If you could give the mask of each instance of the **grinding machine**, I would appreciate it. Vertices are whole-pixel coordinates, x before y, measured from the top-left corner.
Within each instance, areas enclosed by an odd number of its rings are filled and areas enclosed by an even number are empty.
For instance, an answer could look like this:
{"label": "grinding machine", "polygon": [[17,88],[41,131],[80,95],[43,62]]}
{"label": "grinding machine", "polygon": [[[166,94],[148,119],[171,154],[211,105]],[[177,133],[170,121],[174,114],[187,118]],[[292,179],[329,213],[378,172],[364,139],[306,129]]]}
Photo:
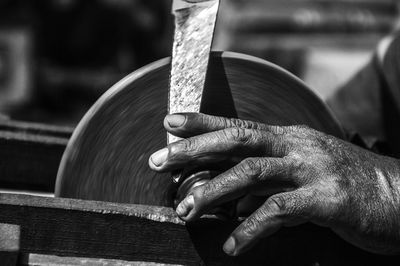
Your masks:
{"label": "grinding machine", "polygon": [[[340,239],[328,229],[306,224],[299,227],[286,229],[263,241],[251,251],[237,258],[228,257],[221,249],[223,241],[238,223],[241,218],[231,215],[224,221],[218,216],[208,216],[196,223],[186,224],[177,217],[171,208],[196,185],[206,182],[216,174],[210,169],[198,169],[167,174],[157,174],[148,167],[149,156],[155,151],[179,139],[165,133],[163,122],[166,113],[199,112],[214,115],[256,121],[273,125],[304,125],[346,140],[345,133],[325,103],[299,79],[287,71],[265,60],[239,53],[210,51],[220,0],[174,0],[175,29],[172,58],[165,58],[138,69],[111,87],[87,112],[70,136],[71,130],[21,124],[2,124],[3,132],[23,132],[21,151],[27,143],[31,150],[44,151],[50,157],[64,151],[59,167],[54,191],[56,198],[45,198],[0,194],[0,237],[4,233],[7,245],[0,246],[0,255],[7,251],[7,256],[0,256],[15,262],[35,261],[36,265],[48,265],[50,260],[56,265],[93,263],[90,265],[123,265],[129,261],[139,261],[138,265],[153,263],[188,265],[292,265],[372,265],[386,260],[381,257],[361,251]],[[27,253],[56,254],[51,257],[28,257],[15,256],[15,251]],[[37,165],[32,152],[25,157],[28,168]],[[34,180],[36,185],[51,184],[49,180]],[[83,260],[75,257],[93,257],[98,260]],[[45,168],[35,169],[45,174]],[[51,166],[59,161],[54,157]],[[42,145],[37,147],[30,142]]]}
{"label": "grinding machine", "polygon": [[172,182],[171,176],[156,174],[148,168],[148,159],[151,153],[163,147],[168,143],[178,140],[173,136],[167,136],[163,126],[163,119],[167,113],[188,112],[200,112],[219,116],[234,117],[276,125],[307,125],[318,130],[343,138],[343,131],[326,106],[302,81],[280,67],[258,58],[231,52],[210,52],[219,3],[217,0],[203,1],[179,1],[174,1],[175,33],[172,59],[161,59],[134,72],[116,84],[101,97],[86,114],[76,128],[64,154],[58,173],[56,187],[56,195],[62,197],[129,203],[165,206],[172,206],[178,189],[183,180]]}

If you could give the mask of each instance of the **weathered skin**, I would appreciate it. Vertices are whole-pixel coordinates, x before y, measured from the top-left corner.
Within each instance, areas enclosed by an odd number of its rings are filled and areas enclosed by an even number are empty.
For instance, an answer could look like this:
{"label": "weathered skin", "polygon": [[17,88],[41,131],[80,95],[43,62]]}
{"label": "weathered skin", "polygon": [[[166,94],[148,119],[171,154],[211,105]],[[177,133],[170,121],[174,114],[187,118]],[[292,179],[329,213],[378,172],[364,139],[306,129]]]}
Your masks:
{"label": "weathered skin", "polygon": [[[337,138],[304,126],[274,126],[242,120],[187,113],[167,116],[163,125],[170,133],[187,139],[174,143],[152,155],[149,160],[150,167],[155,171],[164,172],[183,168],[193,164],[211,167],[215,165],[230,163],[230,168],[209,182],[194,189],[177,207],[177,213],[185,221],[193,221],[217,205],[236,199],[240,199],[237,204],[238,212],[249,211],[253,213],[230,235],[224,246],[225,252],[231,255],[238,255],[252,246],[262,237],[271,235],[282,227],[292,226],[307,222],[329,227],[344,239],[361,248],[376,253],[391,254],[400,252],[400,163],[396,159],[375,154]],[[264,197],[261,205],[248,205],[249,199]]]}

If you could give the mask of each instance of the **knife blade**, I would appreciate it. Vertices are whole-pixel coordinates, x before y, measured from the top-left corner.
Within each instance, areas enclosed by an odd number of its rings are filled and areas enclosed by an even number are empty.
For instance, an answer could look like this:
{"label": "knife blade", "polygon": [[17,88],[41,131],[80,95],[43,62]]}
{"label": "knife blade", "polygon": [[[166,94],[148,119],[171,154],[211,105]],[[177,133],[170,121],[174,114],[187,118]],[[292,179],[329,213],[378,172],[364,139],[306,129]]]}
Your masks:
{"label": "knife blade", "polygon": [[[184,112],[199,112],[201,104],[202,95],[206,78],[206,75],[211,48],[219,5],[219,0],[173,0],[172,12],[175,17],[175,26],[170,78],[168,102],[168,114]],[[168,144],[180,139],[168,133],[167,140]]]}

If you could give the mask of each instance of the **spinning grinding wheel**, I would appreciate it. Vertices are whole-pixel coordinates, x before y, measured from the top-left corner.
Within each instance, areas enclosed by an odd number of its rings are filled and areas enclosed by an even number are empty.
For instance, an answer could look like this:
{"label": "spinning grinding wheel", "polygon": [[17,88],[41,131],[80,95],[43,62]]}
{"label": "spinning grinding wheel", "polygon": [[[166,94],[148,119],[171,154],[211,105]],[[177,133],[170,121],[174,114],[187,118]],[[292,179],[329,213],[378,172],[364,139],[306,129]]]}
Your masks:
{"label": "spinning grinding wheel", "polygon": [[[63,156],[56,181],[56,196],[74,198],[153,205],[171,206],[173,201],[171,176],[167,174],[156,174],[148,168],[148,159],[150,154],[166,145],[166,134],[162,124],[167,111],[168,86],[170,67],[170,59],[163,59],[140,69],[124,78],[105,93],[92,107],[77,126]],[[226,52],[212,52],[210,58],[206,82],[203,94],[202,112],[215,115],[230,116],[235,111],[238,118],[256,121],[276,125],[292,125],[303,124],[338,137],[344,138],[343,131],[322,101],[297,78],[281,68],[266,61],[241,54]],[[233,105],[236,110],[232,110]]]}

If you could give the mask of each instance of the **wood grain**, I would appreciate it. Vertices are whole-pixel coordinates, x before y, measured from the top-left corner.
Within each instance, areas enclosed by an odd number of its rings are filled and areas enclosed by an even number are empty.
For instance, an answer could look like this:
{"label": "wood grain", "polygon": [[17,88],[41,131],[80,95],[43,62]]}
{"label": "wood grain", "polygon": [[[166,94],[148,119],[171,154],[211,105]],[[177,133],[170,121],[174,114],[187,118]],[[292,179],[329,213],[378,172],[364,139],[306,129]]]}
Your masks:
{"label": "wood grain", "polygon": [[185,264],[196,261],[196,256],[189,237],[183,224],[174,214],[172,209],[156,207],[138,206],[97,202],[7,194],[0,194],[0,221],[20,225],[21,229],[21,239],[20,252],[25,253],[48,254],[60,256],[71,256],[114,259],[134,261],[149,261],[165,263],[175,263],[179,262]]}
{"label": "wood grain", "polygon": [[37,265],[56,265],[61,262],[78,264],[85,261],[106,265],[114,265],[120,262],[128,262],[134,265],[143,265],[147,262],[162,264],[193,265],[326,265],[398,265],[398,257],[377,256],[360,250],[341,240],[328,229],[307,224],[302,226],[284,229],[262,241],[250,251],[239,257],[229,257],[222,252],[222,245],[232,230],[238,225],[238,221],[224,222],[206,217],[193,224],[185,224],[176,217],[173,210],[169,208],[77,200],[73,199],[50,198],[22,195],[0,194],[0,223],[12,224],[20,227],[19,264],[27,265],[36,261]]}

